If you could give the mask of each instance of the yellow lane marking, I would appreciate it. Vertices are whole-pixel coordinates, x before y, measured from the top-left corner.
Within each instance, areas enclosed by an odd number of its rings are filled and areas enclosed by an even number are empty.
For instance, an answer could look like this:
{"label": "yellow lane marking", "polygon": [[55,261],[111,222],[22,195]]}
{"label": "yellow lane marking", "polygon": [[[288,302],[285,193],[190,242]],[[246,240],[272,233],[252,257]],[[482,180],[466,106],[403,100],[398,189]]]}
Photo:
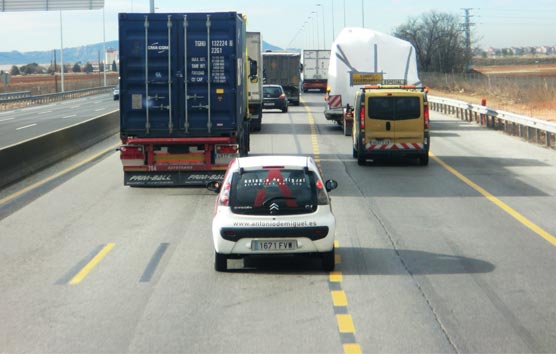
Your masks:
{"label": "yellow lane marking", "polygon": [[108,253],[115,245],[115,243],[108,243],[85,267],[70,280],[69,284],[74,285],[80,283],[89,273]]}
{"label": "yellow lane marking", "polygon": [[111,150],[113,150],[121,144],[119,143],[109,148],[102,151],[64,170],[42,180],[35,183],[4,198],[0,199],[0,205],[10,201],[28,192],[49,182],[80,167],[99,157],[104,154],[105,154]]}
{"label": "yellow lane marking", "polygon": [[361,354],[362,352],[360,347],[359,344],[344,344],[343,347],[344,353],[347,354]]}
{"label": "yellow lane marking", "polygon": [[341,333],[353,333],[355,332],[355,328],[352,319],[351,315],[347,314],[337,314],[336,317],[338,325],[339,331]]}
{"label": "yellow lane marking", "polygon": [[342,282],[342,274],[343,273],[335,271],[337,272],[330,272],[329,277],[329,281],[332,282]]}
{"label": "yellow lane marking", "polygon": [[338,240],[334,240],[334,248],[338,248],[339,247],[339,243]]}
{"label": "yellow lane marking", "polygon": [[525,226],[540,236],[553,245],[556,246],[556,238],[535,224],[511,207],[503,202],[459,172],[443,161],[431,152],[430,151],[430,156],[438,163],[455,176],[489,200]]}
{"label": "yellow lane marking", "polygon": [[335,264],[340,264],[342,263],[342,259],[341,255],[337,254],[335,254]]}
{"label": "yellow lane marking", "polygon": [[347,297],[344,291],[340,290],[336,290],[338,291],[331,291],[331,293],[334,307],[335,306],[346,306],[348,305],[347,301]]}

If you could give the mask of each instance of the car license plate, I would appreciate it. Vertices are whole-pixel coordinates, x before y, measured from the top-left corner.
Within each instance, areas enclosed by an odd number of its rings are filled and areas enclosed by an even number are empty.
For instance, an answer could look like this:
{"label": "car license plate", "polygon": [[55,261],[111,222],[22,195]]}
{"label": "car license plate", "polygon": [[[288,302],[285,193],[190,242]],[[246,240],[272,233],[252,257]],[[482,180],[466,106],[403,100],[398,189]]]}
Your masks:
{"label": "car license plate", "polygon": [[264,103],[264,106],[274,106],[274,103],[270,102],[268,103]]}
{"label": "car license plate", "polygon": [[297,240],[253,240],[251,243],[251,249],[255,251],[282,251],[295,250],[297,247]]}

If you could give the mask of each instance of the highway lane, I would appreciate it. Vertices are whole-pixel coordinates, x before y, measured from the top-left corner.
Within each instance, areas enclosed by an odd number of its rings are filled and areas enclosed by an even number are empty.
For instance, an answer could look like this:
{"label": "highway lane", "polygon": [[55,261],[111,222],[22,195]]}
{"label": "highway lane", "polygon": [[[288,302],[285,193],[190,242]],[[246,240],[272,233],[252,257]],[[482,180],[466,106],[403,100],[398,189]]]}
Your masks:
{"label": "highway lane", "polygon": [[[113,154],[0,220],[0,317],[8,320],[0,321],[0,349],[9,352],[222,352],[347,352],[343,344],[356,343],[362,352],[554,352],[556,341],[551,329],[556,325],[556,306],[551,298],[556,291],[554,246],[530,228],[532,224],[554,236],[556,229],[553,213],[556,201],[556,152],[434,113],[432,119],[434,157],[426,168],[413,161],[395,161],[359,166],[351,156],[351,139],[322,117],[322,94],[303,95],[311,115],[302,107],[291,107],[288,114],[264,112],[262,132],[252,135],[252,154],[316,154],[326,177],[338,180],[341,186],[333,193],[333,208],[338,220],[338,274],[324,274],[317,260],[252,260],[244,270],[242,261],[231,261],[232,273],[214,273],[210,223],[215,195],[200,188],[124,188],[118,154]],[[104,256],[79,283],[70,284],[81,269],[103,249]],[[500,203],[494,203],[446,168],[450,167],[496,197]],[[352,328],[344,328],[339,315],[351,320]],[[345,294],[342,304],[336,303],[335,290]],[[312,120],[317,143],[312,144]]]}
{"label": "highway lane", "polygon": [[111,93],[105,93],[96,95],[46,104],[33,106],[6,111],[0,111],[0,148],[8,146],[45,134],[113,111],[119,109],[118,102],[113,100]]}

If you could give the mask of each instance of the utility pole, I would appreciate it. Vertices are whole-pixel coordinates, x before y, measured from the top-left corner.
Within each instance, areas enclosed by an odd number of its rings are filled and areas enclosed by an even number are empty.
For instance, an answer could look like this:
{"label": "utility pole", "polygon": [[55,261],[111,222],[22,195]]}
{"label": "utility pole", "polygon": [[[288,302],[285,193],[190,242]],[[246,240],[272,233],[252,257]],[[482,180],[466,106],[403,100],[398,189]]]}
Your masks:
{"label": "utility pole", "polygon": [[473,8],[463,8],[464,14],[465,12],[464,19],[464,24],[465,40],[466,46],[465,50],[466,68],[467,72],[471,67],[472,56],[471,39],[471,27],[476,25],[469,20],[473,17],[470,13]]}

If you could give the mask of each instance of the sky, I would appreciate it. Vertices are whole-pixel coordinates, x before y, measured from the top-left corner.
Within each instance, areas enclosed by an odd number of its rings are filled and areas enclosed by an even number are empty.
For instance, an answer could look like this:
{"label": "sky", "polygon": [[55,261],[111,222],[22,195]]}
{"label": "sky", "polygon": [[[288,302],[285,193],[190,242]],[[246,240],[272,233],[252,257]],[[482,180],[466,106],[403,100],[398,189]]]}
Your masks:
{"label": "sky", "polygon": [[[472,28],[475,39],[474,45],[483,48],[496,47],[556,45],[556,0],[332,0],[204,0],[155,0],[155,12],[198,12],[235,11],[248,15],[247,31],[261,32],[266,42],[279,47],[314,48],[317,42],[319,48],[329,49],[333,39],[343,27],[364,27],[385,33],[391,34],[395,28],[408,20],[433,11],[449,13],[459,16],[464,21],[464,8],[470,8]],[[18,51],[23,52],[57,49],[61,48],[60,21],[62,25],[63,48],[67,48],[102,42],[104,37],[108,41],[118,39],[117,19],[120,12],[149,12],[150,0],[105,0],[105,10],[77,11],[64,11],[60,17],[60,11],[26,12],[0,12],[0,52]]]}

